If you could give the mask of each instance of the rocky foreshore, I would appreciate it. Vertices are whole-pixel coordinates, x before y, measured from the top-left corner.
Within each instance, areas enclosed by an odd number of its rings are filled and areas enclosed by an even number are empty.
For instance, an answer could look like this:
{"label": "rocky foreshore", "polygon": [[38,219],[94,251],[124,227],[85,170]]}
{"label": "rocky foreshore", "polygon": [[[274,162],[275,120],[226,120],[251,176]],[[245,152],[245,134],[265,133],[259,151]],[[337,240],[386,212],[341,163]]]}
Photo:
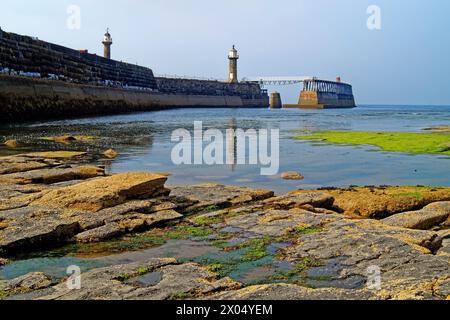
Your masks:
{"label": "rocky foreshore", "polygon": [[[450,299],[450,188],[416,187],[358,187],[342,189],[298,190],[278,197],[271,191],[211,184],[194,186],[166,186],[167,175],[155,173],[125,173],[109,175],[101,165],[86,163],[87,154],[80,152],[43,152],[4,157],[0,158],[0,265],[6,265],[25,255],[77,244],[83,246],[122,241],[130,246],[129,251],[145,248],[149,240],[153,248],[175,240],[175,245],[189,241],[207,246],[214,253],[208,256],[192,253],[190,260],[175,257],[153,257],[91,269],[83,273],[81,289],[69,289],[65,279],[57,279],[40,272],[33,272],[14,279],[0,280],[0,299]],[[374,272],[379,274],[379,283],[373,279]]]}

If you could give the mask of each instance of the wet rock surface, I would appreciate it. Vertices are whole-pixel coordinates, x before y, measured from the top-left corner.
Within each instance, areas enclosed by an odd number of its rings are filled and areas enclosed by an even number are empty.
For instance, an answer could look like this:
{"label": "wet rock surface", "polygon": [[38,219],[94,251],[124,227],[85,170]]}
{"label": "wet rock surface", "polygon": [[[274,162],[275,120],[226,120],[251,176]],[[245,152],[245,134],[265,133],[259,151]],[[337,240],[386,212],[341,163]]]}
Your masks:
{"label": "wet rock surface", "polygon": [[149,261],[96,269],[83,274],[83,283],[80,290],[70,290],[65,282],[52,287],[51,292],[35,293],[35,299],[44,300],[83,300],[87,299],[100,300],[108,299],[119,300],[163,300],[185,298],[206,295],[214,292],[239,288],[241,286],[236,282],[227,278],[218,279],[216,275],[197,265],[188,263],[180,264],[174,259],[153,259]]}
{"label": "wet rock surface", "polygon": [[236,205],[269,198],[273,196],[275,192],[268,190],[258,190],[242,187],[225,186],[217,184],[201,184],[203,185],[185,186],[171,186],[171,196],[177,197],[183,201],[187,201],[192,203],[192,205],[187,206],[185,210],[187,212],[197,212],[203,210],[211,210],[229,207]]}
{"label": "wet rock surface", "polygon": [[7,264],[1,268],[14,268],[18,256],[37,255],[45,248],[58,247],[49,257],[61,259],[95,251],[102,255],[88,258],[107,266],[96,268],[95,263],[83,272],[81,290],[69,290],[64,277],[51,277],[45,273],[33,271],[8,280],[0,280],[0,299],[297,299],[446,299],[450,294],[450,236],[448,229],[450,192],[448,188],[400,187],[299,190],[278,197],[271,191],[213,184],[165,187],[167,175],[148,173],[128,173],[109,175],[99,165],[84,162],[85,155],[78,153],[45,153],[0,157],[0,265]]}

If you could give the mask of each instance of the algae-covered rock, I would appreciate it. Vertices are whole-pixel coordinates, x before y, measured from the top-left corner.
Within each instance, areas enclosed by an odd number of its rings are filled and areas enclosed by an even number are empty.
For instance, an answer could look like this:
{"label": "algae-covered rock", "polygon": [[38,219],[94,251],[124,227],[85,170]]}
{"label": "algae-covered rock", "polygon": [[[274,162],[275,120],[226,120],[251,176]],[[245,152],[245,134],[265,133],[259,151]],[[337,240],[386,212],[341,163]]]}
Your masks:
{"label": "algae-covered rock", "polygon": [[25,275],[14,279],[7,282],[5,290],[13,290],[28,291],[37,290],[49,287],[52,283],[51,279],[43,273],[39,272],[32,272],[34,273],[29,273]]}
{"label": "algae-covered rock", "polygon": [[[326,189],[317,191],[328,193],[335,198],[334,205],[335,209],[348,215],[359,216],[369,218],[385,218],[397,213],[418,210],[434,202],[443,201],[450,201],[450,188],[416,187],[353,187],[355,188],[335,189]],[[312,191],[302,191],[306,193]]]}
{"label": "algae-covered rock", "polygon": [[140,214],[136,213],[123,216],[116,216],[116,221],[112,218],[107,219],[109,220],[105,225],[77,234],[75,240],[79,242],[97,242],[110,239],[124,234],[146,229],[154,225],[182,218],[182,215],[173,210],[167,210],[165,211],[160,211],[150,214]]}

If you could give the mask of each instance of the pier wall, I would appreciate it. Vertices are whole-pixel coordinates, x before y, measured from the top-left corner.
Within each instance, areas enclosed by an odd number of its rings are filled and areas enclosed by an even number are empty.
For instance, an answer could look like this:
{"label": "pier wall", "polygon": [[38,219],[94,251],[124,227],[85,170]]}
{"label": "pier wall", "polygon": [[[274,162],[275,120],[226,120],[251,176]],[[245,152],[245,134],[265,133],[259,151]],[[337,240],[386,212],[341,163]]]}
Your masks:
{"label": "pier wall", "polygon": [[156,89],[156,83],[152,69],[108,59],[92,54],[75,50],[58,45],[39,40],[28,36],[24,36],[12,33],[8,33],[0,30],[0,70],[10,69],[9,71],[15,73],[19,72],[27,74],[32,74],[42,78],[56,78],[62,81],[87,84],[103,84],[106,82],[117,85]]}
{"label": "pier wall", "polygon": [[0,122],[9,122],[32,121],[41,119],[77,117],[144,111],[150,111],[173,108],[186,108],[209,107],[225,108],[254,107],[264,107],[268,100],[264,99],[246,99],[239,96],[230,96],[226,95],[218,96],[206,95],[172,94],[134,90],[128,90],[98,86],[69,83],[58,81],[0,75]]}
{"label": "pier wall", "polygon": [[348,95],[326,92],[302,91],[300,95],[299,105],[304,108],[322,108],[324,109],[329,108],[351,108],[355,107],[355,103],[353,95]]}
{"label": "pier wall", "polygon": [[198,94],[233,96],[240,96],[244,98],[253,98],[261,96],[261,89],[259,84],[250,82],[231,83],[209,80],[182,79],[157,77],[156,79],[158,90],[164,93],[179,94],[200,95]]}
{"label": "pier wall", "polygon": [[229,83],[217,81],[207,80],[180,79],[170,78],[165,78],[157,77],[156,79],[159,92],[174,95],[197,95],[220,96],[234,96],[242,98],[244,108],[245,107],[269,107],[269,97],[265,91],[262,91],[260,85],[257,83],[248,82],[234,83]]}

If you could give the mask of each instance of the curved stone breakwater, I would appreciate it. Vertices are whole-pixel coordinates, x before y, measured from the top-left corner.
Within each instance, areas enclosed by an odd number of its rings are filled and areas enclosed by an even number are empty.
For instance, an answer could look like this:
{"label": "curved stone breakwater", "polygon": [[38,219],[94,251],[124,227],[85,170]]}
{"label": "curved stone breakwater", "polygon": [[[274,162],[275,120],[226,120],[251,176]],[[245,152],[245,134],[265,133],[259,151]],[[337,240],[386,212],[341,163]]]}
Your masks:
{"label": "curved stone breakwater", "polygon": [[[259,89],[258,84],[239,84],[243,93],[247,90],[249,94],[241,93],[238,88],[234,94],[223,93],[214,95],[206,91],[202,94],[189,94],[187,90],[180,92],[151,92],[134,89],[127,89],[87,84],[81,84],[52,80],[38,79],[5,75],[0,75],[0,123],[7,122],[35,121],[41,119],[48,119],[103,115],[135,112],[154,111],[172,108],[255,108],[268,107],[269,101],[267,94],[251,95],[252,90]],[[199,85],[194,81],[189,85],[193,88]],[[212,85],[220,86],[218,82],[212,82]]]}
{"label": "curved stone breakwater", "polygon": [[[77,152],[45,152],[4,157],[0,158],[0,264],[13,263],[17,256],[71,243],[100,243],[123,236],[165,228],[167,235],[175,230],[187,230],[197,237],[207,235],[203,241],[213,241],[218,247],[217,260],[231,254],[243,264],[264,268],[270,255],[276,263],[293,266],[282,273],[274,274],[250,285],[239,281],[226,269],[234,267],[227,262],[184,261],[171,257],[152,258],[90,270],[83,273],[83,282],[80,290],[69,290],[65,282],[39,272],[30,273],[11,280],[0,280],[0,299],[26,298],[31,299],[448,299],[450,295],[450,188],[400,187],[376,187],[319,190],[300,190],[276,197],[272,191],[210,184],[206,185],[165,187],[167,175],[152,173],[128,173],[108,175],[102,167],[90,162],[89,154]],[[371,287],[369,270],[380,270],[380,282],[377,288]]]}

